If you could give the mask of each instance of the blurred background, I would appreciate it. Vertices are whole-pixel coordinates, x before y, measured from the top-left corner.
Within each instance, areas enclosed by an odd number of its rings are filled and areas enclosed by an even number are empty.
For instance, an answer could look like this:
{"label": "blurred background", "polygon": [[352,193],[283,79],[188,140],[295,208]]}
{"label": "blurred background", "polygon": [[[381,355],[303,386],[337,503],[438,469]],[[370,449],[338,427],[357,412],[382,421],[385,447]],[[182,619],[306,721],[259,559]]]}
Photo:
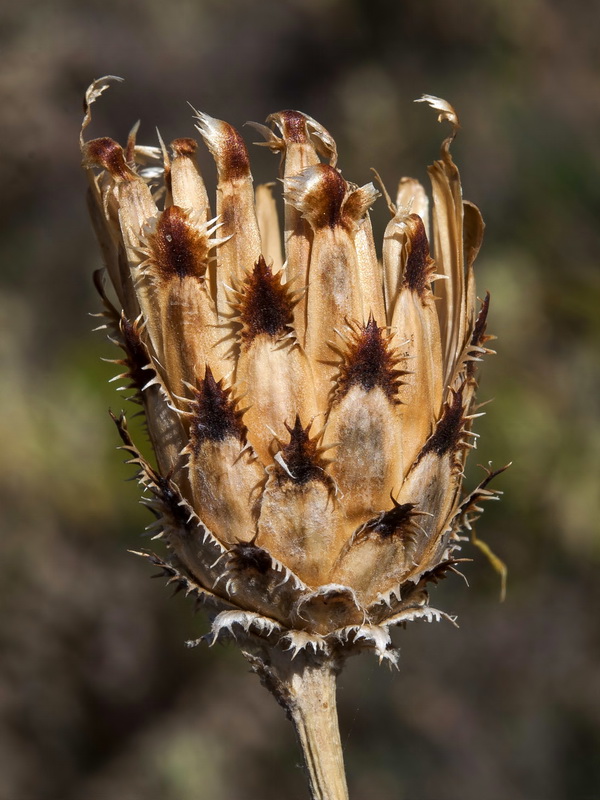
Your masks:
{"label": "blurred background", "polygon": [[[483,367],[480,398],[495,399],[476,428],[482,436],[468,476],[471,485],[480,477],[479,462],[515,463],[496,483],[505,499],[488,507],[477,531],[509,565],[508,598],[500,604],[498,577],[475,548],[465,547],[470,590],[456,577],[435,589],[434,604],[458,615],[460,626],[416,624],[395,636],[401,649],[400,671],[392,673],[366,656],[351,660],[340,680],[340,715],[352,800],[594,800],[600,797],[600,540],[599,467],[600,209],[598,136],[600,129],[600,5],[589,0],[470,1],[296,0],[256,3],[235,0],[89,0],[31,0],[19,6],[4,0],[0,9],[1,218],[0,515],[0,800],[302,800],[307,794],[292,728],[233,647],[185,649],[184,641],[206,631],[206,620],[148,576],[148,566],[128,553],[147,521],[106,411],[122,405],[107,381],[115,371],[99,359],[115,355],[87,313],[99,309],[90,275],[101,263],[86,212],[78,143],[83,91],[93,78],[112,73],[126,78],[97,104],[90,134],[124,139],[133,122],[142,119],[140,142],[155,143],[154,125],[166,139],[194,134],[188,102],[237,126],[283,108],[299,108],[319,120],[336,136],[345,178],[364,184],[375,166],[392,192],[401,174],[423,179],[445,133],[429,109],[411,102],[423,92],[443,96],[458,109],[463,127],[454,149],[467,197],[481,206],[488,233],[477,267],[479,292],[492,291],[490,331],[498,335],[497,352]],[[256,180],[273,179],[278,160],[263,148],[252,148]],[[381,237],[388,211],[379,200],[373,224]]]}

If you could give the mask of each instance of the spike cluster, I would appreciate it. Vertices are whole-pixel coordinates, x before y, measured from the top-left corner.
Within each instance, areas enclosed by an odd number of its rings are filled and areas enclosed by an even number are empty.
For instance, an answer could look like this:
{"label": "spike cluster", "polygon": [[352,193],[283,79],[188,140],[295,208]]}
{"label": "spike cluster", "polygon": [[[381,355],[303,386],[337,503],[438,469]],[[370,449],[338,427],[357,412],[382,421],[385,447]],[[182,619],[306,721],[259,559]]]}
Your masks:
{"label": "spike cluster", "polygon": [[473,263],[484,233],[480,211],[463,201],[459,175],[449,150],[459,122],[450,105],[436,98],[423,97],[452,127],[438,160],[429,169],[433,190],[431,212],[424,189],[415,179],[401,179],[378,261],[368,212],[378,193],[372,184],[360,187],[347,181],[338,168],[335,141],[318,122],[296,111],[281,111],[256,127],[265,137],[263,144],[280,156],[283,187],[283,237],[271,185],[253,187],[247,150],[239,133],[227,123],[196,111],[197,131],[215,160],[218,182],[213,210],[196,159],[197,141],[186,137],[156,148],[138,146],[135,128],[124,148],[109,138],[85,140],[92,104],[108,85],[103,78],[88,89],[81,147],[90,185],[90,206],[115,301],[102,292],[108,328],[124,352],[121,377],[144,409],[157,466],[146,463],[130,439],[124,418],[116,421],[157,520],[152,531],[167,542],[167,557],[150,556],[174,581],[208,604],[213,614],[212,640],[227,633],[265,648],[339,655],[358,649],[372,649],[382,658],[396,661],[388,629],[407,620],[444,616],[429,607],[426,584],[455,568],[462,530],[469,529],[480,500],[496,498],[485,482],[463,500],[461,494],[464,462],[472,443],[476,382],[475,363],[488,351],[486,330],[489,296],[476,314]]}

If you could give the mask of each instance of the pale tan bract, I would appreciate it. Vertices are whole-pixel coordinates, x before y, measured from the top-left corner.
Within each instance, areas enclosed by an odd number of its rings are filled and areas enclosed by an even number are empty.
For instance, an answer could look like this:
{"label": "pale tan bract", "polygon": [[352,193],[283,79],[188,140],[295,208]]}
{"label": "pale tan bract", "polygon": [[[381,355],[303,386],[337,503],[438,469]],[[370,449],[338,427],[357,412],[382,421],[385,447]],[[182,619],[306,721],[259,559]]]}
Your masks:
{"label": "pale tan bract", "polygon": [[111,79],[96,81],[88,90],[81,150],[90,181],[91,209],[116,304],[102,291],[110,334],[124,350],[122,376],[144,409],[157,466],[148,465],[130,439],[124,416],[116,422],[157,519],[153,530],[166,542],[167,556],[145,555],[213,612],[211,641],[233,633],[264,680],[286,705],[293,655],[304,664],[328,664],[334,673],[347,653],[366,648],[395,663],[389,628],[405,621],[446,616],[430,606],[426,586],[456,568],[461,533],[481,511],[478,502],[498,496],[487,488],[492,473],[467,497],[460,496],[465,459],[474,442],[476,364],[486,352],[487,296],[478,313],[472,266],[482,241],[484,223],[476,206],[463,202],[459,174],[449,151],[459,120],[448,102],[429,96],[422,97],[452,129],[430,171],[433,194],[431,209],[424,189],[415,179],[401,179],[378,261],[368,211],[379,194],[372,184],[360,187],[348,182],[337,167],[336,142],[318,122],[297,111],[280,111],[258,128],[268,148],[279,155],[284,200],[283,237],[271,185],[253,187],[247,150],[238,132],[227,123],[195,111],[196,128],[215,161],[218,177],[216,204],[212,207],[195,159],[196,141],[187,137],[156,148],[138,146],[135,129],[124,148],[108,138],[84,140],[92,105]]}

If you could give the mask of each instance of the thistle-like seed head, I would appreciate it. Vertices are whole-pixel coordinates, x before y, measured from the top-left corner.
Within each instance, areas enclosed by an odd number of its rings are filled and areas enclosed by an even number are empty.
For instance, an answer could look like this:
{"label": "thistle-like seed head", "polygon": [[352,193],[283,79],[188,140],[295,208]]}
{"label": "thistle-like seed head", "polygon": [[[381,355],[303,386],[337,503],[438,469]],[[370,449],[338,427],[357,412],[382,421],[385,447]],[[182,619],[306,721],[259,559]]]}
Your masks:
{"label": "thistle-like seed head", "polygon": [[477,313],[473,265],[484,231],[477,207],[463,201],[459,175],[449,150],[459,122],[449,103],[429,96],[424,98],[452,128],[438,159],[429,169],[433,192],[431,214],[424,188],[414,179],[402,178],[378,260],[368,212],[378,193],[371,184],[361,187],[347,182],[338,168],[335,141],[316,121],[298,111],[283,111],[270,116],[270,127],[256,125],[270,149],[280,155],[284,191],[283,258],[276,201],[269,186],[253,188],[249,156],[240,134],[226,123],[196,111],[197,129],[217,164],[216,206],[212,208],[195,157],[197,141],[183,137],[159,148],[137,146],[134,129],[125,148],[108,138],[85,140],[92,105],[109,81],[101,78],[88,89],[82,139],[83,164],[89,174],[92,214],[118,307],[102,292],[111,335],[124,351],[122,376],[144,409],[157,465],[147,464],[131,440],[124,417],[115,420],[157,521],[151,529],[166,542],[166,556],[146,555],[174,581],[208,605],[213,614],[212,638],[235,629],[236,636],[272,647],[328,653],[368,648],[394,661],[388,628],[408,620],[443,616],[429,606],[426,584],[455,569],[462,532],[481,511],[480,502],[498,495],[486,488],[492,473],[469,495],[460,496],[465,460],[473,442],[477,361],[486,353],[489,295]]}

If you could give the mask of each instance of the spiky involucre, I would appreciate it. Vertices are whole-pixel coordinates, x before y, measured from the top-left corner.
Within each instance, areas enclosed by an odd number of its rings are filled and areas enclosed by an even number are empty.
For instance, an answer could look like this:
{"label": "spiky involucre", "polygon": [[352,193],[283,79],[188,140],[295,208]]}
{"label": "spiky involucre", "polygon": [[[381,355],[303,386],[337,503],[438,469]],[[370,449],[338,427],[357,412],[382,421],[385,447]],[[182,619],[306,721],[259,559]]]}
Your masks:
{"label": "spiky involucre", "polygon": [[[157,148],[137,146],[134,129],[125,148],[106,137],[80,143],[90,183],[92,213],[118,308],[103,294],[108,326],[125,353],[123,378],[144,408],[157,466],[149,466],[130,439],[124,416],[116,421],[157,519],[153,529],[166,542],[166,557],[145,554],[171,578],[211,606],[214,638],[235,628],[236,637],[274,647],[328,653],[367,647],[394,661],[389,627],[416,618],[434,619],[444,615],[429,607],[426,584],[455,568],[459,534],[481,510],[477,502],[498,495],[486,488],[490,476],[466,499],[460,493],[475,407],[475,364],[486,351],[487,297],[477,316],[472,265],[484,234],[481,216],[474,205],[463,203],[459,175],[449,151],[459,120],[447,102],[429,96],[424,98],[453,128],[430,172],[433,190],[431,235],[427,194],[417,180],[402,178],[378,262],[368,211],[378,194],[372,184],[360,187],[347,182],[338,168],[335,141],[315,120],[294,110],[270,116],[271,127],[257,125],[271,150],[280,154],[285,203],[283,256],[275,201],[269,186],[253,188],[248,155],[240,135],[228,124],[197,111],[197,129],[214,158],[219,178],[214,212],[194,156],[198,143],[187,137]],[[90,107],[109,83],[103,78],[88,89],[84,131],[91,120]]]}

